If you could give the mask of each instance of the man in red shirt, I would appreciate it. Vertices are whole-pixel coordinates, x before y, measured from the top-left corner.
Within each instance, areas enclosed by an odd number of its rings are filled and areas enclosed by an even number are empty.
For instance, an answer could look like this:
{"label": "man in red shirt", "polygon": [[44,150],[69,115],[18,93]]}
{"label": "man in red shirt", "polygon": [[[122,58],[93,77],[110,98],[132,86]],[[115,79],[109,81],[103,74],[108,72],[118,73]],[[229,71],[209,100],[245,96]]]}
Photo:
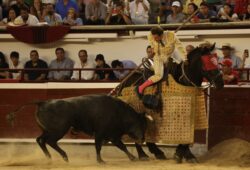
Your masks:
{"label": "man in red shirt", "polygon": [[238,84],[239,74],[239,73],[232,68],[232,60],[230,59],[224,59],[220,64],[222,65],[223,79],[225,84]]}

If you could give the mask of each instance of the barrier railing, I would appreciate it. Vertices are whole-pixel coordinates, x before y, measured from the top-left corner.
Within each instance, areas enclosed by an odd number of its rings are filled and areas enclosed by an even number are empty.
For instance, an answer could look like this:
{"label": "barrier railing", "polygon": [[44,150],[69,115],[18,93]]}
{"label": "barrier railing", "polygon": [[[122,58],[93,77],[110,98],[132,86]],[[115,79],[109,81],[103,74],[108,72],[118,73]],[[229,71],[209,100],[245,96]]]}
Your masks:
{"label": "barrier railing", "polygon": [[[0,72],[4,72],[5,71],[10,73],[17,72],[21,72],[21,77],[18,82],[117,82],[120,80],[86,80],[82,79],[82,72],[87,71],[95,71],[99,70],[108,71],[122,71],[129,70],[131,71],[135,69],[123,69],[105,68],[76,68],[70,69],[72,68],[50,69],[37,69],[33,68],[23,69],[7,69],[0,68]],[[73,73],[73,71],[78,71],[79,75],[80,76],[76,79],[56,80],[52,80],[48,79],[36,81],[26,80],[24,78],[24,74],[28,72],[29,71],[43,71],[46,75],[50,72],[48,71],[71,71],[71,76]],[[246,68],[242,69],[234,69],[239,72],[240,76],[240,82],[250,82],[250,68]],[[9,78],[7,79],[11,79],[13,78]],[[1,83],[1,78],[0,81]],[[4,80],[3,78],[2,80]]]}

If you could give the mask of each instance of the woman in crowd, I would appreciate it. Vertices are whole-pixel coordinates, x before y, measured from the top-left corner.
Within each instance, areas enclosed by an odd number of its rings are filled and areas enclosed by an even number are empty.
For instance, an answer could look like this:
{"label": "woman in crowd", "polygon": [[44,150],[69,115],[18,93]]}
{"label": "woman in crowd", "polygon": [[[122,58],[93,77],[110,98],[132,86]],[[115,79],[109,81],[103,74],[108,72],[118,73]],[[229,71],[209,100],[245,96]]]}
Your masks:
{"label": "woman in crowd", "polygon": [[76,13],[74,8],[69,8],[68,13],[67,11],[67,15],[63,20],[63,24],[73,26],[78,25],[76,26],[83,25],[82,19],[77,17],[77,13]]}
{"label": "woman in crowd", "polygon": [[10,8],[8,12],[8,17],[3,19],[4,20],[2,20],[0,25],[5,25],[9,23],[14,23],[14,19],[15,20],[17,16],[16,15],[16,11],[12,8]]}
{"label": "woman in crowd", "polygon": [[[189,18],[194,12],[197,12],[198,6],[194,3],[189,3],[187,7],[187,16],[185,17]],[[197,22],[198,18],[195,14],[190,20],[190,22],[195,22],[193,23]]]}
{"label": "woman in crowd", "polygon": [[231,5],[229,4],[224,4],[223,8],[221,8],[218,14],[218,17],[223,21],[232,21],[230,22],[234,21],[238,21],[239,19],[237,14],[233,12],[233,9]]}
{"label": "woman in crowd", "polygon": [[34,0],[33,3],[33,4],[30,8],[30,14],[31,14],[37,17],[40,22],[42,18],[43,8],[43,6],[41,0]]}

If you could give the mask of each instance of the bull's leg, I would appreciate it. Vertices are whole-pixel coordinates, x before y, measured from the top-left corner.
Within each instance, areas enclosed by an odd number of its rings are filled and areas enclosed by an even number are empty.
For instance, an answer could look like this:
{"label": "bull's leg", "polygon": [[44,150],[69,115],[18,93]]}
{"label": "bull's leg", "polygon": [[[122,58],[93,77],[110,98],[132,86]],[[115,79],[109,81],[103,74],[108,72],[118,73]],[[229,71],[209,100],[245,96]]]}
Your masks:
{"label": "bull's leg", "polygon": [[46,156],[47,158],[51,159],[51,155],[48,150],[46,146],[46,135],[44,131],[43,134],[36,139],[37,142],[40,147]]}
{"label": "bull's leg", "polygon": [[49,138],[47,141],[48,144],[54,149],[63,157],[64,161],[68,162],[68,157],[65,151],[62,150],[57,144],[58,138],[54,139],[56,138]]}
{"label": "bull's leg", "polygon": [[97,162],[100,163],[106,163],[102,160],[101,156],[100,151],[101,153],[102,143],[102,139],[99,137],[95,137],[95,145],[97,157]]}
{"label": "bull's leg", "polygon": [[140,160],[148,160],[149,158],[149,156],[143,151],[142,146],[136,143],[135,142],[136,151],[137,149],[138,156]]}
{"label": "bull's leg", "polygon": [[160,150],[155,143],[153,143],[147,142],[146,144],[148,147],[149,151],[155,155],[156,159],[165,160],[167,159],[163,151]]}
{"label": "bull's leg", "polygon": [[126,146],[123,144],[121,140],[116,140],[112,141],[113,144],[126,153],[128,157],[131,161],[135,160],[135,157],[128,151]]}

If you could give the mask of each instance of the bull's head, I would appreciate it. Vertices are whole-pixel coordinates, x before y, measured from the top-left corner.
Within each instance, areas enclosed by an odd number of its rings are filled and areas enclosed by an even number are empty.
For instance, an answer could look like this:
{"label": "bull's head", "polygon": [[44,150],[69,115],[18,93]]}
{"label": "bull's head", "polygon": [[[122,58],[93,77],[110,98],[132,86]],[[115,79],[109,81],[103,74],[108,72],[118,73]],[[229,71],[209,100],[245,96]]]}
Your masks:
{"label": "bull's head", "polygon": [[138,118],[139,122],[138,120],[139,123],[133,124],[134,125],[130,127],[128,135],[129,135],[129,137],[133,138],[136,142],[140,144],[144,142],[145,138],[145,134],[147,126],[147,122],[149,121],[152,122],[153,120],[153,118],[149,115],[145,113],[140,113],[139,115],[138,113]]}

